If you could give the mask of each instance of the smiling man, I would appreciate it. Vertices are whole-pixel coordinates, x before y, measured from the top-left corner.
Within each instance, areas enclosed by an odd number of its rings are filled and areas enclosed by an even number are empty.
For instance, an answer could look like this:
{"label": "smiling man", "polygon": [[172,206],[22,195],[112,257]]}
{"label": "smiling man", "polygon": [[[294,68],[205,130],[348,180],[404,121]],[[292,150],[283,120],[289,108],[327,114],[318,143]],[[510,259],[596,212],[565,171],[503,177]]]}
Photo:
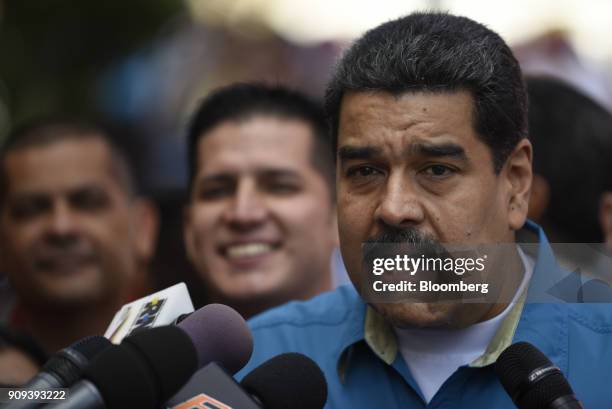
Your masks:
{"label": "smiling man", "polygon": [[0,266],[9,279],[17,299],[10,318],[10,325],[28,333],[50,353],[67,346],[85,336],[103,333],[118,309],[131,298],[143,295],[142,283],[146,281],[146,266],[154,250],[156,219],[150,203],[138,196],[127,159],[108,134],[94,126],[72,120],[50,119],[30,123],[14,130],[2,148],[0,167]]}
{"label": "smiling man", "polygon": [[[341,251],[354,287],[343,287],[307,302],[280,307],[251,320],[255,353],[241,375],[277,353],[296,351],[310,356],[322,367],[328,381],[328,408],[515,408],[494,374],[493,365],[504,349],[516,341],[527,341],[538,347],[565,373],[585,407],[603,407],[612,397],[605,381],[612,373],[612,336],[607,329],[612,323],[612,312],[606,306],[566,303],[577,300],[579,283],[554,292],[552,287],[569,274],[558,267],[545,235],[538,226],[526,220],[532,177],[532,147],[527,138],[526,94],[519,66],[509,48],[496,33],[469,19],[442,13],[415,13],[370,30],[348,50],[336,68],[326,93],[326,107],[331,123],[336,159],[338,218]],[[488,250],[486,279],[497,288],[488,298],[471,303],[467,297],[419,300],[371,297],[367,290],[370,271],[363,264],[371,246],[386,255],[385,246],[424,246],[438,254],[455,246]],[[517,244],[524,240],[537,243],[535,247]]]}
{"label": "smiling man", "polygon": [[257,84],[237,84],[216,91],[204,100],[194,115],[189,135],[191,184],[189,203],[185,212],[185,239],[188,255],[206,284],[212,300],[230,305],[247,317],[292,300],[304,300],[332,288],[331,255],[337,243],[337,231],[334,200],[333,163],[326,123],[321,108],[301,94],[283,88]]}

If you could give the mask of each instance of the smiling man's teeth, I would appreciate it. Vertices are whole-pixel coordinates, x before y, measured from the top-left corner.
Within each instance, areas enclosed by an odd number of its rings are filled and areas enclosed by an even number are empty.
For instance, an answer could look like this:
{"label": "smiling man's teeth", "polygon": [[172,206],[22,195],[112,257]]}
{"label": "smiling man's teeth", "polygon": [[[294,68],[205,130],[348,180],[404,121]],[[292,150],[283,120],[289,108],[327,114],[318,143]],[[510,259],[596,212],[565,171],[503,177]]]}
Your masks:
{"label": "smiling man's teeth", "polygon": [[236,258],[253,256],[258,255],[272,251],[272,246],[268,244],[260,243],[251,243],[247,244],[229,246],[227,249],[227,256],[232,258]]}

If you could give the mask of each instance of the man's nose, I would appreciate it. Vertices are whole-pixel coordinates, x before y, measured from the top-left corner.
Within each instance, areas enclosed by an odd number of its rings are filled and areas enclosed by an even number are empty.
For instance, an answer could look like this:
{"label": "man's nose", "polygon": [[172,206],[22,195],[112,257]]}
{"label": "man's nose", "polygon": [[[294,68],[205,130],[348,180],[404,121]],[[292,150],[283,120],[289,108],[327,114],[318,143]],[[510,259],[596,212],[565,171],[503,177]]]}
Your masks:
{"label": "man's nose", "polygon": [[249,179],[239,182],[233,198],[229,204],[225,214],[226,222],[236,228],[242,229],[254,227],[262,223],[266,218],[268,213],[266,201],[264,195],[257,187],[256,181]]}
{"label": "man's nose", "polygon": [[418,190],[410,176],[399,172],[395,172],[390,175],[380,202],[375,212],[375,219],[382,223],[398,228],[408,228],[418,226],[424,221],[425,213],[418,192]]}
{"label": "man's nose", "polygon": [[69,206],[69,204],[64,201],[58,201],[53,204],[52,210],[49,216],[48,227],[48,232],[51,236],[58,237],[65,237],[74,235],[76,227],[76,216]]}

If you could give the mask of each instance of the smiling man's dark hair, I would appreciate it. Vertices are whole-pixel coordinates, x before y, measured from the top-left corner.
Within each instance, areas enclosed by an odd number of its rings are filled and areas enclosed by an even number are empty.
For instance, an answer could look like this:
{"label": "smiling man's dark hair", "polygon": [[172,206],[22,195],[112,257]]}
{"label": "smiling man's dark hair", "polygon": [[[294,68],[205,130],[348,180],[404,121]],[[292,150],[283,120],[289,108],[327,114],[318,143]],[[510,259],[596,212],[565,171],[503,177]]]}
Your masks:
{"label": "smiling man's dark hair", "polygon": [[469,91],[474,101],[474,129],[492,151],[495,172],[499,172],[514,147],[527,133],[526,105],[526,93],[519,65],[509,48],[501,37],[481,24],[465,18],[442,13],[415,13],[408,16],[389,22],[369,31],[346,52],[337,66],[326,93],[325,107],[330,120],[334,149],[336,151],[339,121],[342,99],[345,93],[353,91],[362,92],[382,91],[398,95],[408,92],[451,92],[461,90]]}
{"label": "smiling man's dark hair", "polygon": [[322,106],[316,101],[302,93],[280,85],[256,83],[237,83],[216,89],[203,100],[193,115],[187,135],[189,180],[191,189],[197,172],[197,147],[200,140],[211,130],[225,121],[237,122],[257,116],[271,116],[283,119],[295,119],[305,122],[311,129],[313,135],[311,157],[313,166],[323,177],[327,183],[332,197],[335,193],[333,156],[330,151],[329,133]]}

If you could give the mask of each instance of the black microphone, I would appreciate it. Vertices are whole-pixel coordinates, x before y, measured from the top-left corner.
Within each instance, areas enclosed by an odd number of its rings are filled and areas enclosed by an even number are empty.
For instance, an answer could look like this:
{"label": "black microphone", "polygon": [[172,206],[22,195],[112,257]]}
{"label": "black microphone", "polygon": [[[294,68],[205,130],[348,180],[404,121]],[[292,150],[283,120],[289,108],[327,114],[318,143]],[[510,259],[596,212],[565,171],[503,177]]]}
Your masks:
{"label": "black microphone", "polygon": [[312,409],[323,408],[327,399],[327,384],[323,373],[317,364],[311,359],[299,353],[285,353],[272,358],[259,366],[245,376],[241,383],[242,387],[261,402],[261,406],[267,409],[302,408],[308,408]]}
{"label": "black microphone", "polygon": [[[78,388],[70,389],[70,401],[53,405],[52,408],[90,408],[151,407],[151,401],[156,405],[164,402],[171,396],[186,382],[196,369],[217,360],[225,367],[236,371],[243,367],[250,357],[252,349],[252,336],[243,318],[233,308],[220,304],[210,304],[193,313],[176,326],[171,326],[143,329],[135,332],[124,339],[120,346],[113,346],[111,351],[99,355],[85,375],[88,380],[78,384]],[[131,395],[122,400],[123,395]]]}
{"label": "black microphone", "polygon": [[63,409],[92,409],[155,408],[178,390],[197,369],[198,353],[189,335],[183,330],[174,326],[164,326],[139,331],[125,338],[120,345],[113,345],[98,355],[86,370],[82,380],[69,390],[68,397],[65,401],[51,404],[46,408]]}
{"label": "black microphone", "polygon": [[184,388],[165,405],[174,409],[188,409],[200,407],[228,407],[244,409],[284,409],[288,408],[297,409],[305,408],[312,409],[323,408],[327,398],[327,385],[324,375],[316,363],[306,356],[296,353],[286,353],[272,358],[250,372],[239,384],[219,366],[213,363],[198,371],[190,380]]}
{"label": "black microphone", "polygon": [[575,395],[571,387],[562,373],[543,353],[534,346],[526,342],[518,342],[507,348],[499,357],[495,365],[495,371],[504,388],[519,409],[585,409]]}
{"label": "black microphone", "polygon": [[[90,336],[80,340],[54,354],[43,366],[40,372],[31,379],[23,388],[35,390],[70,387],[82,377],[84,371],[89,365],[91,360],[100,353],[112,345],[109,340],[101,336]],[[44,402],[38,402],[23,400],[11,402],[1,407],[4,409],[33,409],[44,405]]]}

